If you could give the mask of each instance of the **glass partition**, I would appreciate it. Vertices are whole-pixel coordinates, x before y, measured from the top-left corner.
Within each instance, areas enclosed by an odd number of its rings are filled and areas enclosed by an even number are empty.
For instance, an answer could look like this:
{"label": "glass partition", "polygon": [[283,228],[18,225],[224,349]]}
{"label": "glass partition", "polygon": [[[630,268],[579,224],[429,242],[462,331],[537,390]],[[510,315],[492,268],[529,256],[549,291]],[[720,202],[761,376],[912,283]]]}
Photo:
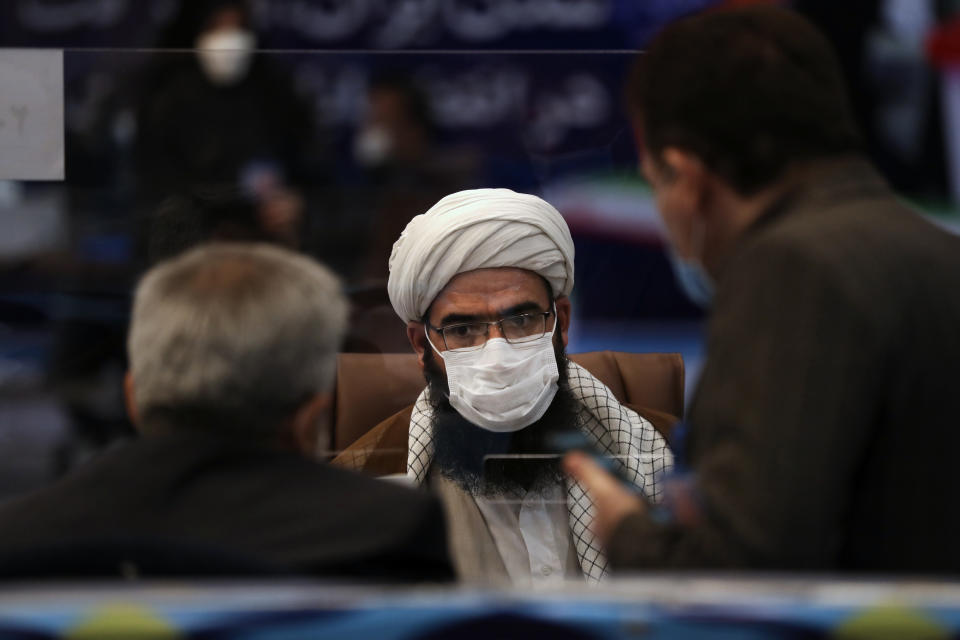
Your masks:
{"label": "glass partition", "polygon": [[[657,25],[713,2],[610,2],[510,3],[484,14],[477,3],[399,3],[396,12],[381,11],[378,3],[252,3],[261,32],[253,50],[242,43],[213,57],[161,28],[176,12],[177,3],[70,2],[55,11],[51,3],[24,1],[5,3],[0,12],[0,35],[5,46],[62,48],[64,180],[0,180],[0,435],[5,453],[0,470],[0,498],[50,480],[131,432],[121,392],[131,291],[138,277],[154,262],[198,243],[214,239],[261,240],[295,248],[331,266],[341,277],[353,304],[345,353],[410,354],[407,337],[386,296],[387,263],[392,245],[408,221],[450,192],[473,187],[504,187],[540,195],[558,208],[570,227],[577,250],[569,352],[616,351],[682,354],[691,389],[703,351],[701,332],[703,314],[675,285],[661,225],[649,188],[638,175],[635,143],[621,104],[626,72]],[[890,162],[880,166],[939,222],[956,230],[960,218],[945,193]],[[909,75],[914,66],[879,46],[870,69]],[[917,126],[889,95],[881,114],[889,132]],[[881,91],[855,99],[860,112]],[[0,122],[14,128],[13,113]],[[925,157],[914,144],[910,157]]]}
{"label": "glass partition", "polygon": [[152,263],[194,244],[211,239],[262,240],[296,248],[331,266],[342,278],[354,306],[345,352],[410,353],[404,326],[389,305],[385,289],[390,249],[407,222],[445,195],[460,189],[497,186],[541,195],[564,214],[576,242],[577,275],[570,352],[601,350],[683,352],[691,367],[699,353],[699,311],[676,289],[663,248],[660,224],[646,185],[637,177],[635,146],[621,107],[622,83],[633,53],[445,52],[437,53],[257,52],[245,61],[220,61],[247,67],[236,84],[219,84],[196,51],[76,50],[63,52],[65,180],[0,182],[0,212],[6,232],[0,240],[0,336],[5,437],[17,442],[24,470],[9,466],[10,488],[55,475],[130,432],[121,395],[131,287]]}

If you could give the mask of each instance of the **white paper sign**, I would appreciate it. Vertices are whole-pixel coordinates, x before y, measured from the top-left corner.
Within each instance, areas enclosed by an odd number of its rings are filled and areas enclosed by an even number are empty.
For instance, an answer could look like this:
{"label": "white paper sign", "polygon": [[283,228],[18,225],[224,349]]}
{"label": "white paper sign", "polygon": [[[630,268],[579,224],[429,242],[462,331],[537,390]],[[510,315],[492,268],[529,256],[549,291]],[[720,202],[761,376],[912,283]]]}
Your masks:
{"label": "white paper sign", "polygon": [[63,53],[59,50],[0,49],[0,180],[63,180],[65,168],[64,155],[64,112]]}

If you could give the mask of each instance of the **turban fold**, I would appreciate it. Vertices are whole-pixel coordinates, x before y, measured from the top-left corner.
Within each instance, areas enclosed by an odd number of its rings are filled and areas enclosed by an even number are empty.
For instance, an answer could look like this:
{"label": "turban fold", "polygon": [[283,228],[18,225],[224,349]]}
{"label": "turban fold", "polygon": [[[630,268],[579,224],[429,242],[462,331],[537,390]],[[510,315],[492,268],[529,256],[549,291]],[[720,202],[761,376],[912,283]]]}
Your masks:
{"label": "turban fold", "polygon": [[389,262],[388,294],[396,313],[405,321],[419,321],[438,294],[455,275],[477,269],[511,267],[524,269],[537,273],[549,282],[556,296],[569,294],[574,284],[574,247],[566,222],[555,208],[540,198],[506,189],[476,189],[457,192],[443,198],[426,212],[413,218],[394,245]]}

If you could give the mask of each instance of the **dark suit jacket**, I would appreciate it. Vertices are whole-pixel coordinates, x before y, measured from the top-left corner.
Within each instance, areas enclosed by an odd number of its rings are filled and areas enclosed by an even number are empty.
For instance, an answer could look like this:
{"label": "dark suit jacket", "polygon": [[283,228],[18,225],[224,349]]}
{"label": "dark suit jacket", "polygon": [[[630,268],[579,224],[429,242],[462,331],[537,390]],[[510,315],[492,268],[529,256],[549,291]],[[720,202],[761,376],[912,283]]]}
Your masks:
{"label": "dark suit jacket", "polygon": [[[53,486],[5,504],[0,509],[0,557],[0,576],[8,566],[13,573],[30,573],[20,559],[26,556],[43,561],[44,549],[54,549],[56,558],[72,546],[85,551],[103,544],[120,544],[136,549],[209,549],[225,558],[248,559],[240,565],[270,567],[279,571],[388,580],[444,580],[452,577],[440,504],[430,495],[314,462],[295,454],[230,443],[218,438],[179,434],[146,437],[118,447]],[[197,573],[208,573],[207,563],[198,562]],[[190,567],[176,567],[171,573],[190,573]]]}
{"label": "dark suit jacket", "polygon": [[647,516],[630,516],[615,532],[608,549],[614,567],[742,567],[772,569],[955,573],[960,571],[960,474],[956,473],[960,443],[960,241],[904,207],[865,161],[847,160],[827,163],[807,182],[776,205],[747,232],[723,270],[710,320],[706,363],[690,412],[686,452],[702,505],[699,525],[659,525]]}

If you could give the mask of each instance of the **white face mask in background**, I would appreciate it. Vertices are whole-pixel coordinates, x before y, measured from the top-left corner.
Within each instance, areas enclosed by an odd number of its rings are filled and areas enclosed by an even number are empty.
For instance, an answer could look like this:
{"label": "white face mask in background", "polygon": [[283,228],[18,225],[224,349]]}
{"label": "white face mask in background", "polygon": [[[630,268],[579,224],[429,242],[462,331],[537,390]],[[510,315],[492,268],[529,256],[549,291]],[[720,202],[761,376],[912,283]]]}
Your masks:
{"label": "white face mask in background", "polygon": [[201,35],[196,42],[197,53],[201,68],[209,80],[214,84],[224,86],[235,84],[244,78],[250,67],[256,40],[254,33],[240,29],[220,29]]}
{"label": "white face mask in background", "polygon": [[711,277],[699,261],[681,258],[672,250],[668,253],[676,281],[687,297],[695,304],[704,310],[711,307],[715,291],[715,286]]}
{"label": "white face mask in background", "polygon": [[353,151],[356,161],[363,166],[370,167],[377,167],[383,164],[389,159],[393,149],[393,140],[389,131],[384,127],[377,125],[368,125],[359,131],[354,140]]}
{"label": "white face mask in background", "polygon": [[460,415],[471,423],[490,431],[503,433],[519,431],[540,419],[551,403],[558,389],[559,372],[552,339],[556,328],[556,315],[554,311],[554,329],[540,338],[529,342],[512,344],[501,338],[490,339],[482,349],[463,352],[448,351],[440,352],[428,341],[445,363],[451,405]]}

